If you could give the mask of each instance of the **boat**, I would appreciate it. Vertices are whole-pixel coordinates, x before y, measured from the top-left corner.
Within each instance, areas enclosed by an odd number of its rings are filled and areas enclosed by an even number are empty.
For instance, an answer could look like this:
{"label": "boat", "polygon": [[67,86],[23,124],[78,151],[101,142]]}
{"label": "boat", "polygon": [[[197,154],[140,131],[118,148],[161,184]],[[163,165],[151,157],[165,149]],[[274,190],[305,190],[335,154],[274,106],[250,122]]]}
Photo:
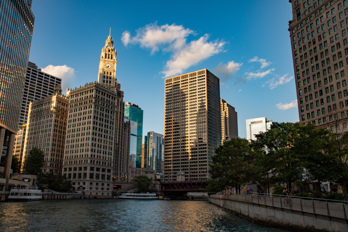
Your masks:
{"label": "boat", "polygon": [[157,198],[156,193],[124,193],[122,194],[117,198],[122,199],[138,199],[151,200],[158,199],[158,196]]}
{"label": "boat", "polygon": [[13,188],[15,189],[11,189],[8,198],[9,201],[29,201],[42,200],[42,190],[36,189],[19,189]]}

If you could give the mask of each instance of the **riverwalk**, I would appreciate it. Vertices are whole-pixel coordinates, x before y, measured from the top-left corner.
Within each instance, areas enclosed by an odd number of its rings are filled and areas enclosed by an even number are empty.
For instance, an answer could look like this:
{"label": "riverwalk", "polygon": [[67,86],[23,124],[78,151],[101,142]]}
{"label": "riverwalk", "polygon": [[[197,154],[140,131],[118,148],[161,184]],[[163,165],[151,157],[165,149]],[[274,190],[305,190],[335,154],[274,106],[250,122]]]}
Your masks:
{"label": "riverwalk", "polygon": [[347,216],[348,210],[348,202],[340,201],[332,201],[324,199],[304,198],[293,197],[289,198],[282,196],[267,196],[259,194],[240,195],[211,195],[209,201],[214,204],[248,217],[254,220],[282,226],[283,227],[296,229],[318,231],[348,231],[348,220]]}

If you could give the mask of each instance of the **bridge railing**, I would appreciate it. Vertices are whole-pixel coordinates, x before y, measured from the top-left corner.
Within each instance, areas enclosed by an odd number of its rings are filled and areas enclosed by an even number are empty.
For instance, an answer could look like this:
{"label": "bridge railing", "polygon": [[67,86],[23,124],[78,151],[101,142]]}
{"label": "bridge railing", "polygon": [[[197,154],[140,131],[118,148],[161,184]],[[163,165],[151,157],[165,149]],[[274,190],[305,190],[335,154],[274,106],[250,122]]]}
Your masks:
{"label": "bridge railing", "polygon": [[253,204],[261,206],[270,207],[300,212],[304,213],[308,213],[322,216],[326,216],[335,218],[348,220],[347,214],[348,212],[348,201],[341,201],[328,199],[316,198],[301,197],[281,195],[254,194],[253,194],[243,194],[239,195],[212,195],[209,197],[215,198],[247,203]]}

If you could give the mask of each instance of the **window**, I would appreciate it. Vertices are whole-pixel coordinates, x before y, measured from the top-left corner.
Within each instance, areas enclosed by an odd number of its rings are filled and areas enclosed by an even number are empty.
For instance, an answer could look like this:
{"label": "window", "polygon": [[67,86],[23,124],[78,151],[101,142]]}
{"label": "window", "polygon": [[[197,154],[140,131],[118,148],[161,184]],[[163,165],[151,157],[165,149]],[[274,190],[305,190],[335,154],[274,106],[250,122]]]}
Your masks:
{"label": "window", "polygon": [[297,20],[300,20],[301,18],[301,12],[299,7],[296,11],[297,16]]}
{"label": "window", "polygon": [[[330,35],[333,34],[333,31],[331,27],[329,30],[329,33]],[[295,42],[296,37],[294,35],[293,39]]]}

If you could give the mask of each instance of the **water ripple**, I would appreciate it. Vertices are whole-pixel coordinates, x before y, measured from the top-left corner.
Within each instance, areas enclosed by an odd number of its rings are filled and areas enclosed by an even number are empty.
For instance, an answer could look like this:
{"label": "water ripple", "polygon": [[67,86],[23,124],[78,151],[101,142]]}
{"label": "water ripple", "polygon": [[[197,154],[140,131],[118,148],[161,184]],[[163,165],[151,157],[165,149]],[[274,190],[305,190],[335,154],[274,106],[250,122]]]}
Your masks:
{"label": "water ripple", "polygon": [[85,232],[94,231],[150,231],[163,232],[180,231],[184,232],[189,231],[205,232],[210,231],[226,232],[231,231],[241,231],[245,232],[252,231],[261,232],[270,231],[274,232],[283,231],[275,228],[271,228],[258,225],[249,220],[237,216],[230,212],[205,201],[162,201],[128,200],[78,200],[56,201],[45,201],[21,203],[0,203],[0,227],[1,231],[81,231]]}

